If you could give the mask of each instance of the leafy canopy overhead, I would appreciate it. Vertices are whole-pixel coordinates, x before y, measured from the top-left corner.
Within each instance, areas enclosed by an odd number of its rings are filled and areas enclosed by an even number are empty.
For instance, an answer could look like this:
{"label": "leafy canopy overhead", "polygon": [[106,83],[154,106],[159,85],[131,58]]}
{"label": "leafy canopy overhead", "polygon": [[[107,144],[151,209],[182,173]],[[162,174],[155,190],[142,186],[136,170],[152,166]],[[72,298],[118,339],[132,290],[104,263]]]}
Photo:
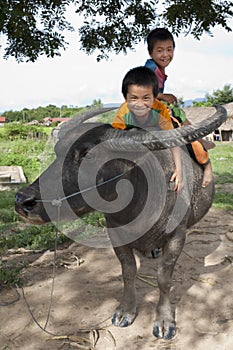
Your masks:
{"label": "leafy canopy overhead", "polygon": [[97,59],[107,58],[110,52],[127,52],[127,49],[133,49],[136,44],[145,38],[151,29],[160,26],[164,26],[171,30],[175,36],[181,33],[192,34],[197,40],[205,32],[211,34],[211,29],[217,25],[219,25],[228,31],[232,31],[227,22],[233,17],[233,0],[225,0],[143,0],[0,0],[0,30],[3,54],[4,58],[14,57],[18,61],[36,61],[40,55],[45,55],[50,58],[60,54],[61,50],[67,47],[65,32],[74,30],[67,19],[67,10],[72,4],[77,14],[77,21],[79,25],[79,36],[82,50],[91,55],[96,49],[99,53]]}

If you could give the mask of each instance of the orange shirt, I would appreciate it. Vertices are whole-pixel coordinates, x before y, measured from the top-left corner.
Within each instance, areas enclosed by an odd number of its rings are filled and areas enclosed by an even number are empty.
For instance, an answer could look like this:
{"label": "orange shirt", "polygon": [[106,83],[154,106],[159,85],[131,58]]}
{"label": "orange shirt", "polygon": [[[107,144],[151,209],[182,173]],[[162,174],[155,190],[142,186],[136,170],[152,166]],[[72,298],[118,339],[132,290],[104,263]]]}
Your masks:
{"label": "orange shirt", "polygon": [[[153,117],[158,119],[154,120],[154,126],[161,126],[159,127],[164,130],[174,129],[171,119],[170,113],[166,105],[156,99],[153,104],[152,109]],[[128,106],[126,102],[124,102],[119,108],[116,113],[113,120],[112,125],[114,128],[121,129],[123,130],[127,128],[127,126],[131,126],[133,125],[137,126],[136,123],[130,123],[129,125],[129,116],[130,112],[128,108]],[[156,125],[155,124],[156,122],[158,124]]]}

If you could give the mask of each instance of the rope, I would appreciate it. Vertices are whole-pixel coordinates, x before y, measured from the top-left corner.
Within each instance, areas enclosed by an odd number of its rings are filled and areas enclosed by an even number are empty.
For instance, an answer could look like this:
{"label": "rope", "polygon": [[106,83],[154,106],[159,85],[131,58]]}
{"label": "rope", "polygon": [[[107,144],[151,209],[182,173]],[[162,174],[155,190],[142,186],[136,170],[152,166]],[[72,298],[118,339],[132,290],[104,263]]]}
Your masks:
{"label": "rope", "polygon": [[133,165],[129,167],[126,171],[100,183],[89,187],[80,191],[78,191],[70,195],[57,199],[39,200],[35,200],[35,202],[50,203],[54,206],[58,206],[59,207],[61,206],[63,201],[73,197],[92,190],[102,186],[106,184],[116,180],[119,178],[120,178],[128,173],[137,166],[140,166],[140,163],[144,161],[145,159],[145,157],[141,157],[138,161],[135,161]]}
{"label": "rope", "polygon": [[[60,215],[60,209],[62,204],[62,200],[66,198],[62,198],[61,200],[55,200],[51,201],[52,204],[57,206],[57,223],[56,227],[57,227],[56,231],[54,247],[53,265],[52,276],[52,281],[50,297],[49,305],[46,319],[45,324],[44,326],[41,325],[34,315],[32,311],[29,303],[26,297],[23,286],[22,288],[21,286],[22,295],[28,310],[33,320],[38,327],[45,333],[54,337],[61,337],[64,335],[62,334],[56,334],[47,330],[47,327],[51,313],[55,283],[56,260],[57,256],[57,242],[59,229]],[[107,318],[106,320],[100,322],[96,324],[91,326],[92,330],[97,329],[101,324],[106,322]],[[80,329],[81,333],[83,331],[91,331],[87,329]],[[121,174],[120,176],[117,176],[111,179],[112,180],[125,174]],[[105,182],[109,182],[109,179],[108,181]],[[19,289],[18,285],[17,288]]]}
{"label": "rope", "polygon": [[87,188],[80,191],[76,192],[72,194],[58,199],[40,200],[35,200],[35,202],[50,203],[54,206],[60,207],[61,206],[63,201],[73,197],[92,190],[104,185],[117,179],[125,175],[135,167],[139,163],[134,163],[134,166],[131,167],[125,172],[115,176],[103,182]]}
{"label": "rope", "polygon": [[65,197],[59,199],[47,200],[36,200],[36,202],[43,202],[50,203],[55,206],[57,207],[57,226],[55,239],[54,254],[53,260],[52,281],[51,290],[48,311],[44,327],[39,323],[33,313],[25,295],[23,287],[21,287],[23,298],[27,306],[29,312],[33,320],[40,329],[46,333],[53,336],[60,336],[58,335],[46,330],[49,320],[51,312],[54,291],[55,281],[56,260],[57,256],[57,241],[59,229],[60,215],[60,209],[63,201],[67,199],[75,196],[92,190],[105,184],[113,181],[121,177],[126,174],[129,170],[126,172],[118,175],[105,181],[104,182],[77,192]]}
{"label": "rope", "polygon": [[[52,276],[52,283],[50,297],[50,301],[47,316],[47,318],[44,327],[44,331],[47,327],[47,326],[49,319],[51,311],[52,304],[53,298],[54,289],[55,281],[56,261],[57,255],[57,243],[59,227],[58,229],[57,227],[55,236],[54,251],[53,267]],[[57,219],[57,225],[59,225],[60,219],[60,206],[58,206]]]}
{"label": "rope", "polygon": [[50,297],[47,315],[46,320],[44,326],[41,325],[37,320],[33,313],[25,295],[23,286],[21,287],[23,298],[27,306],[29,312],[33,320],[40,329],[46,333],[53,336],[57,336],[59,335],[46,330],[49,320],[51,313],[52,304],[53,300],[54,289],[55,283],[56,260],[57,256],[57,244],[59,228],[60,216],[60,206],[62,205],[57,205],[57,223],[56,227],[57,227],[55,235],[54,250],[53,262],[52,277],[52,281],[51,288]]}
{"label": "rope", "polygon": [[51,290],[48,311],[44,327],[39,323],[33,313],[25,295],[23,287],[21,287],[23,298],[27,306],[29,312],[33,320],[40,329],[46,333],[53,336],[60,336],[58,335],[46,330],[49,320],[51,312],[54,291],[55,281],[56,260],[57,256],[57,239],[59,230],[60,216],[60,209],[63,201],[67,199],[75,196],[92,190],[105,184],[113,181],[121,177],[126,174],[129,170],[127,170],[127,172],[117,175],[114,177],[94,186],[92,186],[81,191],[79,191],[70,195],[59,199],[47,200],[36,200],[36,202],[45,202],[50,203],[55,206],[57,207],[57,220],[55,241],[54,254],[53,260],[52,281]]}
{"label": "rope", "polygon": [[[29,304],[25,295],[23,287],[21,287],[21,289],[24,301],[25,301],[26,305],[31,316],[36,325],[43,331],[48,334],[53,336],[57,336],[57,334],[55,334],[49,331],[47,331],[45,327],[41,326],[41,325],[37,320],[34,315]],[[46,326],[47,326],[47,322],[49,318],[48,316],[50,315],[50,309],[49,311],[46,322]]]}
{"label": "rope", "polygon": [[[60,209],[63,201],[67,199],[81,194],[92,190],[101,186],[105,184],[113,181],[123,176],[133,169],[139,163],[135,162],[133,166],[131,167],[125,172],[115,176],[101,183],[94,186],[89,187],[85,189],[74,193],[70,195],[66,196],[62,198],[50,200],[36,200],[36,202],[43,202],[50,203],[55,206],[57,207],[57,226],[55,239],[54,254],[53,260],[52,281],[51,290],[48,311],[44,327],[39,323],[33,313],[25,295],[23,287],[21,287],[23,298],[27,306],[29,312],[32,318],[35,323],[41,330],[50,335],[55,336],[60,336],[59,334],[55,334],[45,329],[47,328],[51,312],[54,291],[55,281],[56,260],[57,256],[57,241],[59,229],[60,217]],[[102,323],[106,321],[104,321],[99,323],[98,322],[97,326]]]}

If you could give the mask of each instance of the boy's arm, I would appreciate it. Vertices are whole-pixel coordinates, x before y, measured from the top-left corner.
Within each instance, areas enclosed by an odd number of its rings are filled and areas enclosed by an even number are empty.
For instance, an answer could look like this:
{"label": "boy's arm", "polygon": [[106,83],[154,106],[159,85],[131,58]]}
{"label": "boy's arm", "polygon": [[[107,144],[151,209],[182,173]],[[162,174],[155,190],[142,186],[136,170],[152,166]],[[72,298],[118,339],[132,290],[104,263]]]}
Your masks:
{"label": "boy's arm", "polygon": [[171,150],[172,152],[175,165],[175,170],[170,180],[172,182],[174,182],[174,191],[178,191],[182,189],[183,185],[182,184],[182,164],[181,160],[180,147],[173,147]]}
{"label": "boy's arm", "polygon": [[159,116],[159,126],[160,126],[162,130],[169,130],[174,128],[172,122],[171,118],[170,111],[165,104],[156,99],[154,103],[152,108],[153,108],[160,111]]}
{"label": "boy's arm", "polygon": [[[174,191],[179,191],[182,187],[182,167],[180,149],[179,147],[173,147],[171,151],[172,151],[172,153],[175,165],[175,170],[170,180],[171,182],[175,181],[174,187]],[[161,129],[166,130],[172,129],[174,128],[171,120],[170,112],[166,105],[165,105],[161,102],[157,100],[156,99],[152,107],[160,111],[159,124],[161,128]]]}
{"label": "boy's arm", "polygon": [[127,103],[125,102],[119,107],[114,117],[112,124],[113,127],[117,129],[122,129],[123,131],[126,127],[125,120],[124,121],[124,116],[128,111]]}

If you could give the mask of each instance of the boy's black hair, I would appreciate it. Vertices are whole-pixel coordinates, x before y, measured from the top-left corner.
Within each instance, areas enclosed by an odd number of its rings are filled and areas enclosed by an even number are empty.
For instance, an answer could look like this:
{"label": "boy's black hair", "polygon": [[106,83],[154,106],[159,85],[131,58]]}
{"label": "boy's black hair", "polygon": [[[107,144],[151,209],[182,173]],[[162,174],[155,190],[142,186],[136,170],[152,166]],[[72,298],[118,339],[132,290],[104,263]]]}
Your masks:
{"label": "boy's black hair", "polygon": [[125,99],[127,95],[129,86],[132,85],[144,86],[149,87],[147,86],[152,86],[153,90],[153,94],[156,99],[157,96],[159,91],[158,88],[158,81],[156,76],[152,70],[147,67],[143,66],[139,66],[141,67],[136,67],[128,71],[125,76],[122,83],[122,93]]}
{"label": "boy's black hair", "polygon": [[175,47],[175,42],[173,36],[167,29],[163,28],[156,28],[149,33],[147,37],[147,45],[149,54],[151,54],[153,50],[154,46],[157,41],[162,41],[171,40],[173,44],[174,49]]}

